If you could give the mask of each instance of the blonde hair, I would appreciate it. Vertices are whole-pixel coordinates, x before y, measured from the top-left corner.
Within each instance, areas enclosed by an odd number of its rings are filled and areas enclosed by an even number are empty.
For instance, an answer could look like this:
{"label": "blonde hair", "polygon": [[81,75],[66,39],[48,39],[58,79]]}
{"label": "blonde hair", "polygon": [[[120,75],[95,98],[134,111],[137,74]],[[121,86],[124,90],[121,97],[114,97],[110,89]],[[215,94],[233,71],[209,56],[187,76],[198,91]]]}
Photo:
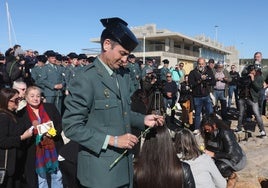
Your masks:
{"label": "blonde hair", "polygon": [[25,96],[27,96],[31,90],[38,90],[41,96],[41,92],[42,92],[40,88],[36,86],[29,86],[26,91]]}

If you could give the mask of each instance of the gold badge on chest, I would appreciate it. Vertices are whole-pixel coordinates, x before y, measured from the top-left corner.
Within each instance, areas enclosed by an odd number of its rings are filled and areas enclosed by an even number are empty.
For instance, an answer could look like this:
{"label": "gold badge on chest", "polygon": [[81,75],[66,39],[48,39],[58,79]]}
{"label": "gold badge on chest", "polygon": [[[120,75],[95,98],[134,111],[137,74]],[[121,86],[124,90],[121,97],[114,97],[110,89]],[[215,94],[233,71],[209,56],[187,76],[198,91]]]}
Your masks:
{"label": "gold badge on chest", "polygon": [[104,94],[106,98],[109,98],[110,97],[110,93],[109,89],[105,88],[107,89],[104,89]]}

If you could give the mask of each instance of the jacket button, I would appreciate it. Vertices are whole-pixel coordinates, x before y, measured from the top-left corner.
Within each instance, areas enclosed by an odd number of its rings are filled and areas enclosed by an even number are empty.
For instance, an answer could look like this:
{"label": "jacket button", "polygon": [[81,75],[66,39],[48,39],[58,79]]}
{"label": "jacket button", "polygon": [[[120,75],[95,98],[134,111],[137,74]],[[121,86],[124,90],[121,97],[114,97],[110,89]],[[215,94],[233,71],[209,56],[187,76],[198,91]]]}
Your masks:
{"label": "jacket button", "polygon": [[104,106],[107,108],[110,106],[107,104]]}

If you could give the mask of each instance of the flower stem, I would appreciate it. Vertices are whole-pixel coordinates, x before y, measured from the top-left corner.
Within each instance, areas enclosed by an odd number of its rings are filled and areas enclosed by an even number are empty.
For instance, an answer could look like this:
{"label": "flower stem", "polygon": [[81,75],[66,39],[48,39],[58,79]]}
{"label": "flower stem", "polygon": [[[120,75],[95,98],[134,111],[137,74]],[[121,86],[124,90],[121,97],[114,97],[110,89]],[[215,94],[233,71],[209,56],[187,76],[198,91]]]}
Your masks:
{"label": "flower stem", "polygon": [[[128,151],[127,149],[117,158],[116,159],[110,166],[110,170],[119,162]],[[148,133],[152,127],[148,127],[144,132],[142,132],[138,138],[139,141],[140,139],[140,138]]]}

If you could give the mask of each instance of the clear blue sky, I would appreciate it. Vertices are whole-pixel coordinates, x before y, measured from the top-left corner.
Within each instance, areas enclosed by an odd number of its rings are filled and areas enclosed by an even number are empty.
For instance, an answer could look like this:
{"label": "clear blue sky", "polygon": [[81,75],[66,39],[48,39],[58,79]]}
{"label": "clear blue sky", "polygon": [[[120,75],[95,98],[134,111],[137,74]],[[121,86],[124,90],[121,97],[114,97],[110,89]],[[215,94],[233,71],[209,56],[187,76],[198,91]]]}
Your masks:
{"label": "clear blue sky", "polygon": [[[3,52],[9,47],[8,32],[5,3],[8,2],[9,10],[14,28],[17,43],[20,44],[24,50],[29,49],[37,50],[42,53],[50,48],[60,53],[65,54],[71,52],[82,53],[82,48],[94,48],[100,46],[90,42],[90,38],[96,38],[100,36],[103,27],[99,20],[108,17],[121,17],[128,23],[130,27],[143,25],[152,23],[156,24],[157,29],[166,29],[193,37],[197,35],[204,34],[213,39],[215,38],[215,25],[219,26],[217,29],[217,37],[219,42],[226,46],[233,45],[241,52],[240,57],[245,58],[252,58],[255,51],[261,51],[264,58],[268,58],[268,0],[257,0],[253,1],[243,0],[226,0],[222,1],[202,0],[134,0],[132,1],[120,0],[34,0],[0,0],[0,51]],[[16,42],[13,35],[13,45]]]}

